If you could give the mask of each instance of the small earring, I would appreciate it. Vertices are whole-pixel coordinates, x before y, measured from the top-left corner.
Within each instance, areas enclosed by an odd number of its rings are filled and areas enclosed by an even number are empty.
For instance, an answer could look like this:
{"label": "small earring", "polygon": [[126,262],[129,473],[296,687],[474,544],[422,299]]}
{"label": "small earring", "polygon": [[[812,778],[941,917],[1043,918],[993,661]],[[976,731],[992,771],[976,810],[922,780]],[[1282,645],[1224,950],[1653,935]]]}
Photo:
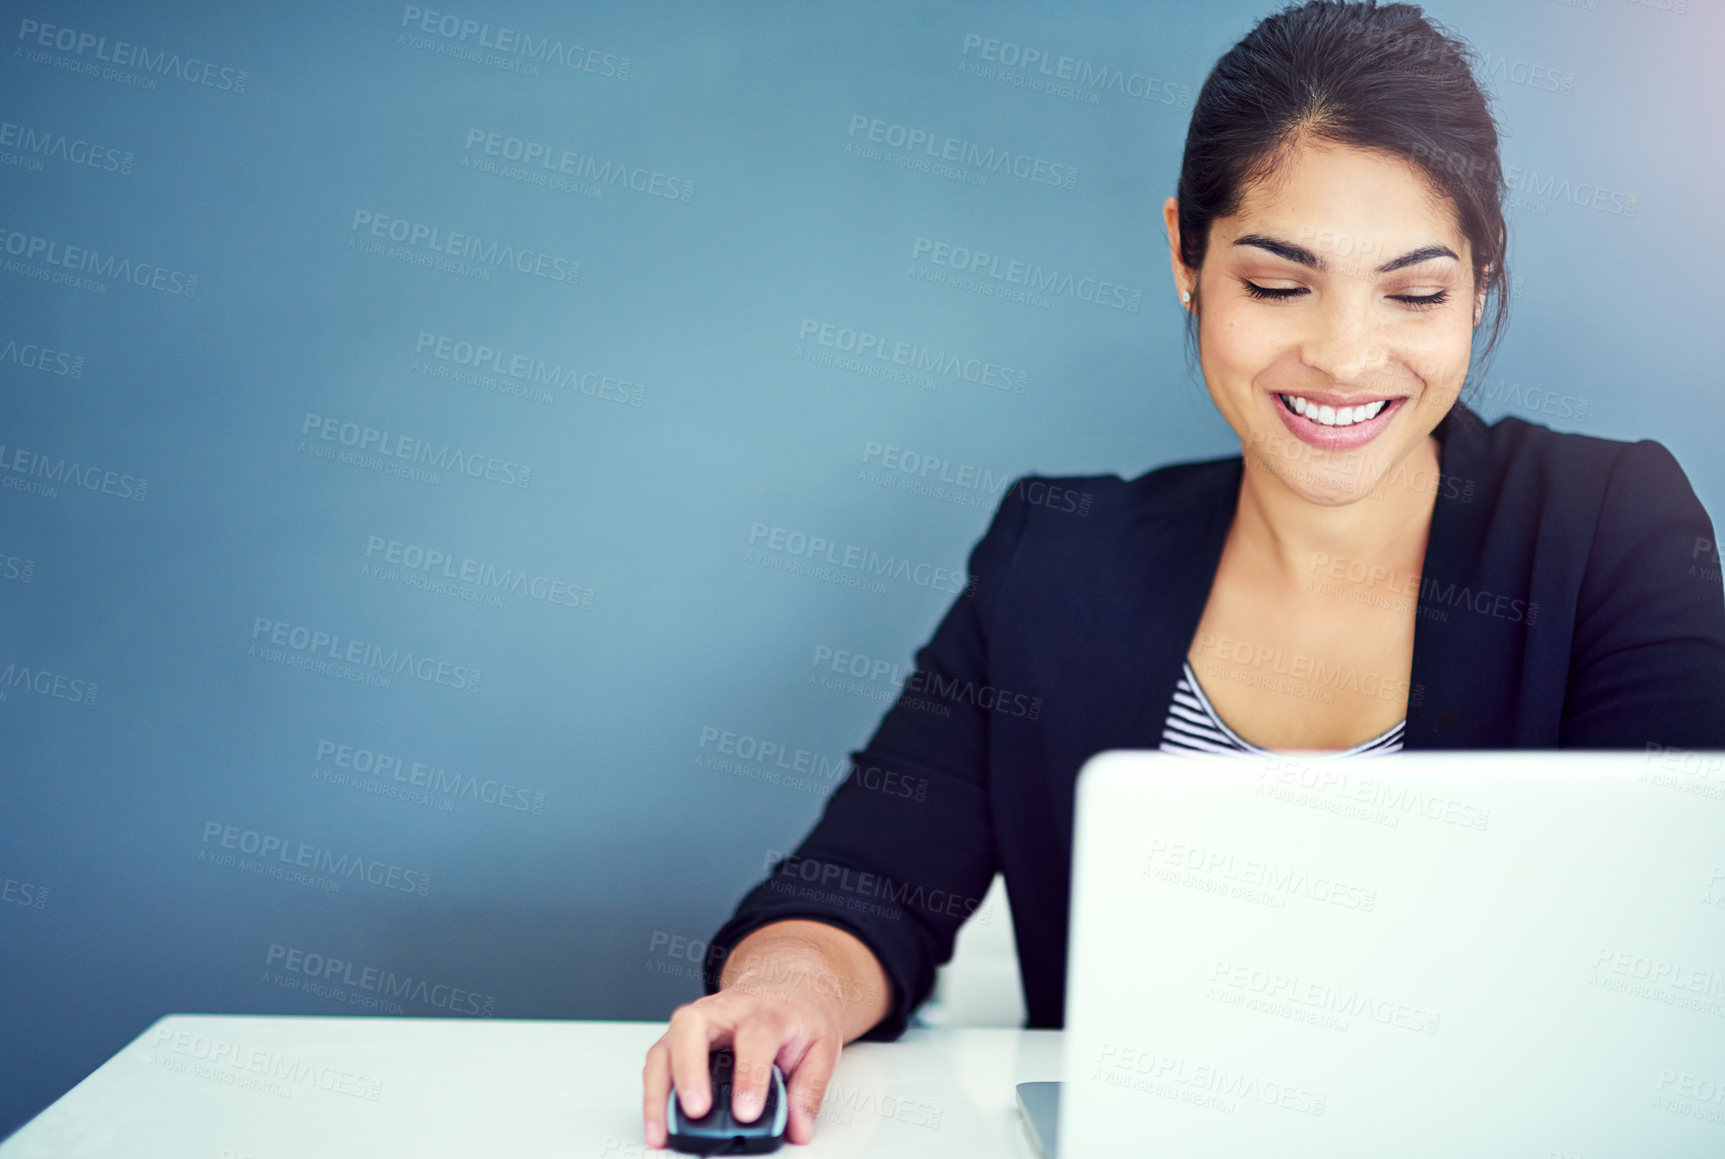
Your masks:
{"label": "small earring", "polygon": [[1182,303],[1190,303],[1191,295],[1189,291],[1182,291],[1181,297]]}

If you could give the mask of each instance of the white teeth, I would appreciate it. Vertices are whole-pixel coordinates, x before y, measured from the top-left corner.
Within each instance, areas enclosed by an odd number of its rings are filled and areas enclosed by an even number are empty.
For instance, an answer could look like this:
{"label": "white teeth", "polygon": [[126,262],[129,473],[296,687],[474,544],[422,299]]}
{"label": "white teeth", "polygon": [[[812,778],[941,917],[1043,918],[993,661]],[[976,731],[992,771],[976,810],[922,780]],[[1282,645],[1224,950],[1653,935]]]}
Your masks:
{"label": "white teeth", "polygon": [[1335,408],[1331,406],[1312,404],[1302,397],[1281,395],[1294,411],[1310,420],[1327,426],[1346,427],[1375,417],[1389,404],[1387,399],[1352,407]]}

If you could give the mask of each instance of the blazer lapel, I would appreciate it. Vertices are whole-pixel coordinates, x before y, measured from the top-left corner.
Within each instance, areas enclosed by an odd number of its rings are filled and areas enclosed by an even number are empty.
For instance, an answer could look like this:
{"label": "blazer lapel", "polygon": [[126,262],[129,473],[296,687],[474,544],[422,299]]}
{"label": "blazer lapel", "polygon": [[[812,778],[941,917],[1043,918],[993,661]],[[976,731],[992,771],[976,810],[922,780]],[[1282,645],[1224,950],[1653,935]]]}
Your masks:
{"label": "blazer lapel", "polygon": [[1519,643],[1509,637],[1503,622],[1475,612],[1456,596],[1481,589],[1479,563],[1492,510],[1494,489],[1487,475],[1486,428],[1481,417],[1458,401],[1434,432],[1441,439],[1440,476],[1421,574],[1404,748],[1412,750],[1492,747],[1493,725],[1507,711],[1506,695],[1493,674],[1508,670]]}
{"label": "blazer lapel", "polygon": [[1059,832],[1070,832],[1076,775],[1085,758],[1104,749],[1155,749],[1160,743],[1162,726],[1188,650],[1214,580],[1238,499],[1243,463],[1239,456],[1181,465],[1188,473],[1154,504],[1134,501],[1125,533],[1098,556],[1098,564],[1048,607],[1043,631],[1053,633],[1052,654],[1076,647],[1084,651],[1066,662],[1081,678],[1064,682],[1058,706],[1050,700],[1048,717],[1062,721],[1054,733],[1052,801]]}

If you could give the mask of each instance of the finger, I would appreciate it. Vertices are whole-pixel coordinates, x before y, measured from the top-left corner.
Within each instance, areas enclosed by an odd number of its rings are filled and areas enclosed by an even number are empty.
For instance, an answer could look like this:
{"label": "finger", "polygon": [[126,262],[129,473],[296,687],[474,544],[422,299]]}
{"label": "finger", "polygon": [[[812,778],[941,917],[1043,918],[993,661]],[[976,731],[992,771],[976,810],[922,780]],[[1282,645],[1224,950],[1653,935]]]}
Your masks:
{"label": "finger", "polygon": [[789,1077],[787,1092],[790,1113],[786,1132],[794,1144],[806,1144],[812,1141],[815,1123],[843,1045],[835,1040],[822,1039],[814,1042]]}
{"label": "finger", "polygon": [[713,1021],[711,1010],[702,1010],[692,1005],[680,1009],[672,1018],[667,1034],[673,1084],[683,1110],[692,1117],[699,1117],[707,1113],[711,1106],[708,1051],[713,1044],[721,1044],[730,1038],[731,1026]]}
{"label": "finger", "polygon": [[771,1079],[771,1069],[788,1035],[788,1027],[776,1012],[761,1011],[737,1028],[733,1036],[734,1061],[732,1115],[741,1122],[752,1122],[760,1116]]}
{"label": "finger", "polygon": [[664,1035],[648,1049],[643,1070],[643,1132],[648,1146],[658,1148],[665,1146],[667,1134],[665,1114],[670,1083],[669,1051]]}

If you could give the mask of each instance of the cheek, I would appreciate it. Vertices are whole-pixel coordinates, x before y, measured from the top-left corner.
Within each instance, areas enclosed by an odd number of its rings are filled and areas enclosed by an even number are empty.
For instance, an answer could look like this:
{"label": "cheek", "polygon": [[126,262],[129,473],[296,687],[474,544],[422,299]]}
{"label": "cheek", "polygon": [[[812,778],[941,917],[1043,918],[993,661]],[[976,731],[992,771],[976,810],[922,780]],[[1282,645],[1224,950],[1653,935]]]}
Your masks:
{"label": "cheek", "polygon": [[1252,317],[1232,303],[1206,308],[1199,325],[1200,349],[1203,361],[1220,371],[1232,374],[1252,374],[1273,362],[1277,352],[1287,345],[1274,318]]}
{"label": "cheek", "polygon": [[1403,364],[1430,387],[1454,390],[1459,388],[1468,370],[1471,351],[1470,339],[1471,331],[1465,327],[1445,326],[1411,339],[1404,344],[1401,357]]}

